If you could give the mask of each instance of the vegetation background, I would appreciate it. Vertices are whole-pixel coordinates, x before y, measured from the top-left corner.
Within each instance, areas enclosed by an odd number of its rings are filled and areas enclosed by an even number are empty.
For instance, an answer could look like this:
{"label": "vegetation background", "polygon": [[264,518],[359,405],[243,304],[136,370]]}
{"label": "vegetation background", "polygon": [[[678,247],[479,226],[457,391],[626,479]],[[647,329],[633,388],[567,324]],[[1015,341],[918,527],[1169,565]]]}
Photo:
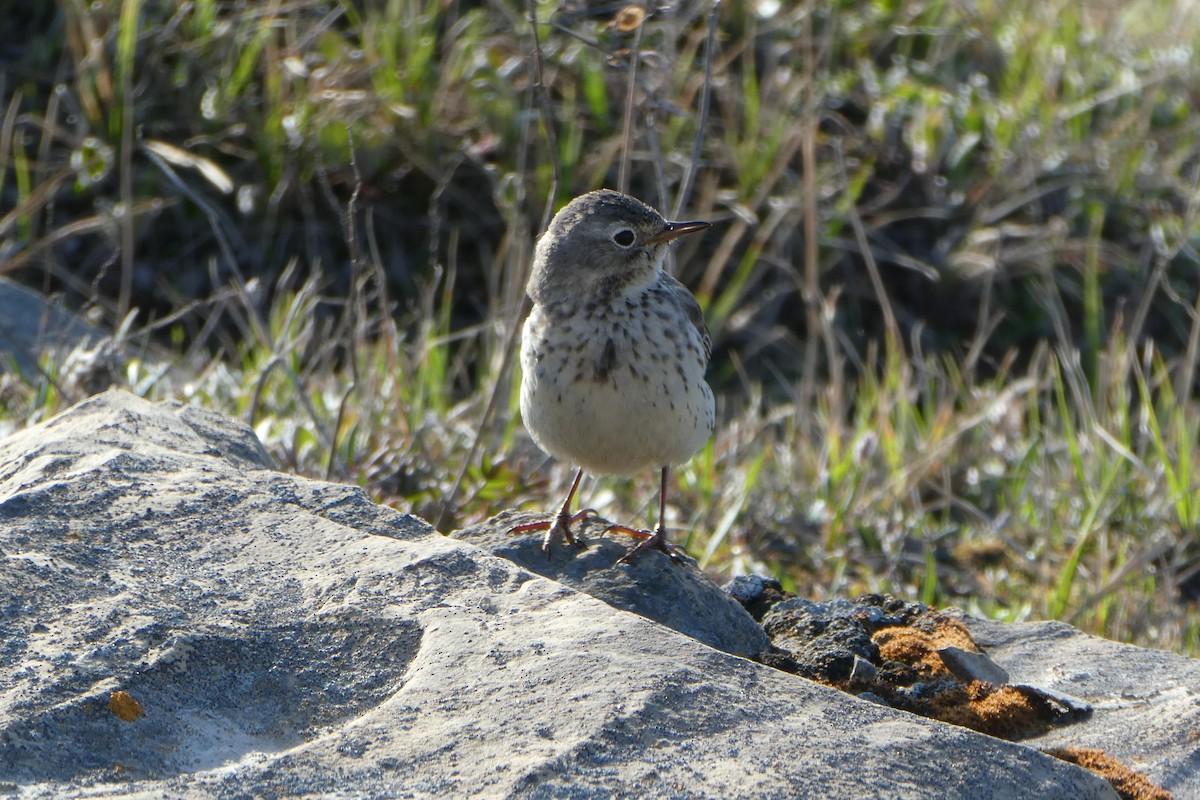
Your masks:
{"label": "vegetation background", "polygon": [[[649,6],[588,0],[72,0],[7,2],[0,49],[0,274],[55,295],[116,334],[109,343],[0,375],[0,431],[32,424],[113,383],[150,398],[177,398],[247,419],[285,469],[361,485],[375,498],[452,529],[512,506],[548,510],[565,489],[571,467],[547,461],[520,427],[512,356],[532,242],[549,215],[572,196],[602,186],[625,188],[674,216],[713,220],[709,233],[682,243],[673,268],[704,305],[717,349],[709,377],[720,395],[720,429],[708,447],[674,475],[673,534],[718,578],[751,570],[776,575],[788,588],[814,598],[882,590],[999,619],[1059,618],[1108,637],[1195,654],[1200,648],[1200,577],[1197,361],[1200,348],[1200,117],[1200,8],[1187,0],[714,0]],[[655,481],[648,475],[586,483],[586,500],[615,521],[649,522]]]}

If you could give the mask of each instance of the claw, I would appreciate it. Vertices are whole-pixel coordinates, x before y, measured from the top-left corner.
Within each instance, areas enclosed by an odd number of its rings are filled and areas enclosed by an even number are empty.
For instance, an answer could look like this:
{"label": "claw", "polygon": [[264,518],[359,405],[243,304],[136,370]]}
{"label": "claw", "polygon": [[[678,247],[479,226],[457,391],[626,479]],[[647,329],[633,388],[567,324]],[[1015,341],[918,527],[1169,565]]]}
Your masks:
{"label": "claw", "polygon": [[553,542],[560,541],[579,546],[583,545],[571,529],[571,525],[577,523],[598,512],[590,508],[585,508],[573,515],[561,513],[554,518],[553,522],[545,520],[515,526],[509,530],[509,534],[521,534],[536,531],[547,531],[543,542],[542,549],[548,556]]}
{"label": "claw", "polygon": [[652,550],[659,550],[678,563],[682,563],[682,548],[669,542],[666,537],[665,529],[660,525],[653,532],[637,530],[618,525],[613,525],[606,529],[606,533],[610,530],[617,530],[644,539],[638,545],[615,562],[614,566],[631,563],[633,559],[645,552]]}
{"label": "claw", "polygon": [[569,510],[571,502],[577,489],[584,471],[580,468],[577,472],[567,497],[553,521],[543,521],[515,526],[508,531],[513,534],[542,530],[547,530],[542,546],[543,551],[548,557],[554,542],[559,540],[582,547],[582,542],[578,541],[571,529],[571,525],[584,519],[590,514],[598,513],[593,509],[586,508],[572,516]]}

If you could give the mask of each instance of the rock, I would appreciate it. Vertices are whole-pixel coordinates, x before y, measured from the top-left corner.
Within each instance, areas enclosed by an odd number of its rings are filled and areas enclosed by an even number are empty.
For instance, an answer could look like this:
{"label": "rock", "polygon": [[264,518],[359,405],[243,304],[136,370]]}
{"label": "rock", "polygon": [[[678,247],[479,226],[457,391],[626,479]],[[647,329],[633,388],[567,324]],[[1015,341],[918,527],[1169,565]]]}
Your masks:
{"label": "rock", "polygon": [[48,353],[61,358],[75,349],[97,347],[107,338],[105,332],[85,322],[67,310],[48,300],[39,293],[4,279],[0,279],[0,372],[7,371],[11,363],[23,373],[30,374],[38,371],[40,358]]}
{"label": "rock", "polygon": [[772,639],[773,650],[763,662],[859,695],[868,694],[874,703],[881,700],[893,707],[1010,740],[1020,740],[1034,736],[1067,717],[1068,711],[1042,694],[1007,686],[1007,678],[993,682],[980,677],[980,672],[998,678],[1004,672],[976,647],[961,619],[918,603],[907,603],[884,595],[865,595],[852,601],[839,599],[821,604],[797,597],[775,602],[763,617],[763,626]]}
{"label": "rock", "polygon": [[609,797],[768,798],[801,796],[938,798],[1115,797],[1108,783],[1080,768],[1028,748],[889,709],[724,652],[544,578],[468,543],[443,537],[419,519],[372,504],[360,490],[278,473],[245,427],[176,403],[156,405],[113,391],[0,442],[0,791],[26,798],[173,796],[231,798],[309,794],[361,797]]}
{"label": "rock", "polygon": [[734,577],[721,588],[746,609],[756,621],[761,622],[765,614],[776,604],[795,595],[785,592],[777,579],[756,575],[743,575]]}
{"label": "rock", "polygon": [[980,681],[996,685],[1002,685],[1010,683],[1010,677],[1007,672],[984,653],[977,653],[955,646],[947,646],[936,651],[947,668],[962,682]]}
{"label": "rock", "polygon": [[616,562],[636,544],[636,540],[618,534],[602,536],[609,523],[593,516],[572,526],[582,547],[556,543],[548,556],[542,549],[543,531],[514,535],[511,528],[545,519],[543,515],[504,513],[482,524],[451,533],[451,537],[461,539],[509,560],[530,571],[597,598],[614,607],[639,614],[722,651],[754,659],[770,646],[770,640],[753,618],[734,598],[719,589],[688,557],[675,561],[657,550],[642,554],[627,565],[616,566]]}
{"label": "rock", "polygon": [[[956,610],[939,610],[881,595],[865,595],[852,601],[838,598],[822,604],[798,597],[771,602],[762,622],[773,643],[763,662],[843,688],[865,699],[1013,739],[1107,774],[1120,773],[1113,785],[1145,787],[1123,796],[1152,797],[1200,797],[1200,747],[1193,732],[1200,729],[1200,662],[1177,655],[1125,645],[1086,635],[1062,623],[1001,624],[973,618]],[[759,604],[756,592],[740,595]],[[753,587],[752,581],[741,581],[739,587]]]}
{"label": "rock", "polygon": [[856,666],[860,660],[873,664],[879,661],[879,649],[871,639],[870,632],[858,618],[859,608],[848,601],[840,600],[825,604],[818,604],[804,598],[794,597],[775,604],[763,619],[763,625],[773,644],[787,651],[798,663],[798,674],[835,684],[847,681],[856,673],[862,675],[862,668]]}
{"label": "rock", "polygon": [[1000,623],[964,616],[963,620],[976,642],[1020,684],[1032,685],[1066,705],[1083,700],[1091,707],[1091,713],[1081,722],[1049,731],[1029,744],[1045,749],[1068,747],[1102,750],[1181,798],[1200,797],[1200,742],[1195,733],[1200,730],[1200,662],[1170,653],[1126,645],[1091,636],[1060,622]]}

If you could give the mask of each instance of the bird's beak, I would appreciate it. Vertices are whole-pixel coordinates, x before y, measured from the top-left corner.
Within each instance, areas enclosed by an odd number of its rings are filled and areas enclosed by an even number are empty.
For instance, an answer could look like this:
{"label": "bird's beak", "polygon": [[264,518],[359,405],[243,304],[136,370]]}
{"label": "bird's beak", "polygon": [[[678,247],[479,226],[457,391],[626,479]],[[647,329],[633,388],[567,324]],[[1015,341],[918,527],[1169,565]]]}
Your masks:
{"label": "bird's beak", "polygon": [[711,223],[704,221],[688,221],[684,222],[668,222],[663,230],[645,239],[645,244],[655,244],[668,242],[685,235],[704,230],[711,227]]}

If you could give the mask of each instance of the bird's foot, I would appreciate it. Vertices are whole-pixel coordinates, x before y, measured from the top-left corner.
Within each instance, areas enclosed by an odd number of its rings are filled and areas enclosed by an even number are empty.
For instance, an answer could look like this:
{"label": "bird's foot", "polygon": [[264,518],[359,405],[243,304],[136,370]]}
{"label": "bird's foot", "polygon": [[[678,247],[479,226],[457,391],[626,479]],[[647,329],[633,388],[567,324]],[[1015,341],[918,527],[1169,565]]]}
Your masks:
{"label": "bird's foot", "polygon": [[631,563],[633,559],[645,552],[652,550],[657,550],[664,553],[674,561],[682,564],[683,549],[667,540],[665,530],[661,524],[653,531],[641,530],[619,525],[611,525],[605,529],[604,534],[613,531],[627,534],[643,540],[616,562],[614,566]]}
{"label": "bird's foot", "polygon": [[564,511],[556,515],[553,522],[547,520],[515,526],[509,530],[510,535],[545,530],[546,534],[542,546],[543,552],[549,555],[553,542],[560,541],[582,547],[582,542],[578,540],[571,529],[571,525],[584,520],[588,515],[592,515],[597,513],[594,509],[586,508],[572,515]]}

